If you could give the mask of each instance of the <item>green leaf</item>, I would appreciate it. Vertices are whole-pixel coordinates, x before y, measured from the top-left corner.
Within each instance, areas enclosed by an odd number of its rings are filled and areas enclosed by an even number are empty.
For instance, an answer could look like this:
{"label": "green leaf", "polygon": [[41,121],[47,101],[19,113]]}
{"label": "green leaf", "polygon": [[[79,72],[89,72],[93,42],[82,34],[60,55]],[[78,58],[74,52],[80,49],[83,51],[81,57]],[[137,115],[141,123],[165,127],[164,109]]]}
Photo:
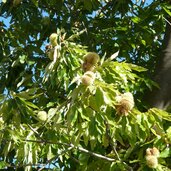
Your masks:
{"label": "green leaf", "polygon": [[171,157],[171,149],[168,147],[164,149],[160,154],[160,158],[164,158]]}
{"label": "green leaf", "polygon": [[26,60],[26,56],[24,55],[20,56],[19,57],[20,63],[23,64],[24,64]]}
{"label": "green leaf", "polygon": [[114,136],[117,141],[119,141],[119,143],[120,143],[124,146],[125,146],[123,138],[121,135],[121,131],[118,129],[116,129],[115,134]]}
{"label": "green leaf", "polygon": [[5,169],[8,165],[9,164],[4,161],[0,161],[0,169]]}
{"label": "green leaf", "polygon": [[115,53],[111,55],[112,56],[105,61],[111,61],[117,57],[118,57],[119,51],[115,52]]}
{"label": "green leaf", "polygon": [[67,114],[67,120],[70,125],[73,125],[76,121],[78,116],[78,112],[75,107],[71,107],[68,111]]}
{"label": "green leaf", "polygon": [[138,23],[142,20],[138,17],[134,17],[130,19],[135,23]]}
{"label": "green leaf", "polygon": [[95,137],[94,136],[90,136],[90,142],[91,150],[94,150],[95,146],[96,148],[97,142],[97,141]]}
{"label": "green leaf", "polygon": [[110,171],[115,171],[116,170],[121,171],[125,171],[126,170],[125,165],[126,164],[119,162],[121,161],[116,161],[118,162],[112,162],[110,169]]}
{"label": "green leaf", "polygon": [[87,146],[89,141],[89,130],[90,129],[86,128],[83,133],[84,144]]}
{"label": "green leaf", "polygon": [[81,118],[86,120],[89,121],[90,121],[90,118],[92,114],[93,116],[93,112],[92,109],[88,108],[87,108],[84,110],[83,111],[80,107],[78,110],[80,115],[81,115]]}
{"label": "green leaf", "polygon": [[83,130],[79,130],[75,136],[72,136],[71,140],[72,144],[74,144],[76,147],[80,142],[81,137],[83,134]]}
{"label": "green leaf", "polygon": [[96,90],[95,97],[96,105],[97,103],[97,108],[99,108],[99,110],[104,103],[103,94],[103,90],[102,89],[98,87]]}
{"label": "green leaf", "polygon": [[131,69],[136,71],[141,72],[147,71],[147,69],[143,67],[132,64],[127,64]]}
{"label": "green leaf", "polygon": [[89,11],[91,11],[92,7],[92,4],[90,0],[88,1],[84,1],[84,7]]}
{"label": "green leaf", "polygon": [[163,119],[170,121],[171,121],[171,115],[167,112],[163,110],[155,108],[151,108],[153,109],[149,109],[149,113],[151,113],[158,116]]}
{"label": "green leaf", "polygon": [[92,119],[91,117],[91,122],[89,124],[89,133],[90,141],[91,149],[93,150],[95,147],[97,143],[97,139],[98,133],[96,128],[96,124],[94,116]]}
{"label": "green leaf", "polygon": [[52,153],[52,147],[50,145],[48,151],[47,156],[47,160],[50,160],[54,157],[56,156]]}
{"label": "green leaf", "polygon": [[166,135],[170,142],[171,142],[171,125],[166,131]]}
{"label": "green leaf", "polygon": [[17,93],[14,92],[12,93],[13,97],[18,97],[22,99],[28,100],[37,98],[38,97],[44,93],[37,93],[38,91],[38,89],[34,88],[31,89],[26,89],[28,90],[24,91]]}
{"label": "green leaf", "polygon": [[32,0],[33,4],[37,7],[38,7],[38,0]]}
{"label": "green leaf", "polygon": [[141,42],[145,47],[146,45],[146,41],[145,40],[141,40]]}
{"label": "green leaf", "polygon": [[170,17],[171,15],[171,11],[165,7],[162,8],[167,12],[165,13],[169,14]]}
{"label": "green leaf", "polygon": [[103,99],[105,103],[105,104],[110,105],[112,105],[112,101],[113,102],[110,98],[109,94],[107,92],[103,92]]}
{"label": "green leaf", "polygon": [[10,142],[6,143],[3,149],[3,153],[5,157],[5,160],[8,154],[11,150],[12,144],[11,140]]}
{"label": "green leaf", "polygon": [[92,109],[96,111],[100,111],[100,109],[98,105],[97,104],[96,97],[92,96],[89,98],[89,105]]}
{"label": "green leaf", "polygon": [[40,108],[31,102],[25,100],[21,98],[20,99],[25,105],[34,109],[38,109]]}
{"label": "green leaf", "polygon": [[136,147],[132,146],[134,147],[129,147],[126,151],[124,157],[124,159],[130,158],[129,157],[134,149]]}
{"label": "green leaf", "polygon": [[73,90],[71,94],[72,100],[73,102],[79,95],[79,93],[81,90],[84,91],[86,90],[83,90],[83,87],[81,86],[79,86]]}
{"label": "green leaf", "polygon": [[104,146],[104,147],[108,147],[109,145],[109,139],[107,135],[106,134],[102,136],[102,142]]}
{"label": "green leaf", "polygon": [[85,153],[81,153],[78,158],[81,165],[87,165],[87,163],[89,159],[90,156],[89,155]]}
{"label": "green leaf", "polygon": [[31,171],[32,169],[32,167],[30,166],[26,166],[25,169],[25,171]]}
{"label": "green leaf", "polygon": [[56,113],[57,112],[57,108],[50,108],[48,112],[48,117],[49,119],[53,117]]}
{"label": "green leaf", "polygon": [[0,94],[0,101],[3,101],[4,99],[4,94]]}

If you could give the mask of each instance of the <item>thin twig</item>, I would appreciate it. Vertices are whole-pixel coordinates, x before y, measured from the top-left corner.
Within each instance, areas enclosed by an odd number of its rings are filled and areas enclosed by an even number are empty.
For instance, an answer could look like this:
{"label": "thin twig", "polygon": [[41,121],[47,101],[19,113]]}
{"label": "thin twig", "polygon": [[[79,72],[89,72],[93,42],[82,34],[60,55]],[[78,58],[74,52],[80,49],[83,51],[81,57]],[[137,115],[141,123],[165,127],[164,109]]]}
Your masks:
{"label": "thin twig", "polygon": [[74,157],[70,154],[71,155],[69,155],[72,160],[77,163],[80,164],[79,160]]}
{"label": "thin twig", "polygon": [[107,157],[97,153],[92,152],[81,147],[74,147],[80,151],[84,152],[91,155],[92,156],[102,159],[112,162],[116,160],[115,159]]}
{"label": "thin twig", "polygon": [[43,139],[37,131],[36,129],[35,131],[35,129],[30,126],[32,125],[27,124],[27,126],[40,138],[43,142],[44,140]]}
{"label": "thin twig", "polygon": [[120,157],[119,156],[119,155],[116,150],[115,145],[109,133],[109,131],[110,131],[108,122],[105,120],[106,130],[110,145],[112,146],[112,149],[116,156],[119,161],[125,165],[125,167],[127,167],[130,171],[134,170],[129,166],[128,166],[126,162],[122,161]]}
{"label": "thin twig", "polygon": [[111,137],[109,131],[110,133],[110,130],[108,122],[106,120],[104,121],[105,123],[106,129],[106,133],[109,140],[109,144],[111,145],[112,149],[116,156],[119,161],[121,161],[120,157],[119,156],[119,155],[116,150],[115,145]]}
{"label": "thin twig", "polygon": [[42,171],[46,166],[46,165],[50,163],[54,160],[58,158],[59,156],[63,155],[67,152],[73,149],[73,147],[69,147],[68,149],[64,150],[59,154],[55,156],[46,162],[46,164],[37,171]]}
{"label": "thin twig", "polygon": [[166,22],[171,26],[171,22],[164,17],[163,17]]}
{"label": "thin twig", "polygon": [[115,159],[107,157],[97,153],[95,153],[81,147],[74,146],[73,144],[70,144],[58,142],[44,141],[36,140],[38,141],[34,140],[23,140],[29,142],[41,143],[56,144],[62,145],[66,146],[71,147],[74,149],[76,149],[80,151],[88,154],[92,156],[96,157],[109,161],[113,162],[114,160],[115,162]]}
{"label": "thin twig", "polygon": [[45,140],[34,140],[24,139],[21,141],[30,142],[40,143],[44,144],[42,143],[51,144],[55,144],[62,145],[70,147],[70,144],[58,142],[49,141]]}

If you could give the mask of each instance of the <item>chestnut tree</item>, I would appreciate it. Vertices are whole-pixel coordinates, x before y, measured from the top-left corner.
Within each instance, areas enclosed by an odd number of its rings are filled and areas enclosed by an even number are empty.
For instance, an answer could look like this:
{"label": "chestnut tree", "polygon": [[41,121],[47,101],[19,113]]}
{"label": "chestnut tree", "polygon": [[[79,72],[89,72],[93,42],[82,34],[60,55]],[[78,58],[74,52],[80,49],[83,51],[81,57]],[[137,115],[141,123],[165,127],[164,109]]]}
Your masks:
{"label": "chestnut tree", "polygon": [[164,171],[171,171],[171,117],[170,110],[171,96],[170,86],[171,78],[170,73],[171,61],[171,4],[170,0],[121,0],[31,0],[1,0],[0,5],[0,170],[21,170],[25,171],[38,170],[53,170],[108,171],[128,171],[149,171],[153,170]]}

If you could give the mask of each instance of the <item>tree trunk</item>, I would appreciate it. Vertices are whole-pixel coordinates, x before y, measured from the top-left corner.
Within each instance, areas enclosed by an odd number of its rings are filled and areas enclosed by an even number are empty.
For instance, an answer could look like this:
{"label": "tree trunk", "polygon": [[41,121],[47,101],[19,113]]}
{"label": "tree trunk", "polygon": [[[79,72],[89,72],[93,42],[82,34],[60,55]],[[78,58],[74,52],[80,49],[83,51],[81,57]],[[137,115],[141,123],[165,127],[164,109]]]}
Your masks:
{"label": "tree trunk", "polygon": [[157,69],[155,74],[154,81],[158,83],[159,87],[154,89],[149,93],[146,96],[148,103],[152,106],[150,107],[155,107],[166,110],[170,105],[171,107],[171,23],[171,17],[167,19],[168,21],[166,26],[165,37],[164,35],[163,49],[160,55],[160,57]]}

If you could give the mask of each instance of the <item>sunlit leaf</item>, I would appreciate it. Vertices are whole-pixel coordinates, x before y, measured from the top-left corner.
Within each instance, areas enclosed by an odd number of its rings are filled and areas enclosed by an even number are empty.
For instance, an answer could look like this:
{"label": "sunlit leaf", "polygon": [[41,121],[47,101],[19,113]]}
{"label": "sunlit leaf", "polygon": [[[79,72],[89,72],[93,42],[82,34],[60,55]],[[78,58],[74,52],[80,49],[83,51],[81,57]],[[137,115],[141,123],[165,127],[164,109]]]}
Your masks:
{"label": "sunlit leaf", "polygon": [[171,149],[167,147],[167,148],[163,150],[160,154],[160,157],[163,158],[171,157]]}
{"label": "sunlit leaf", "polygon": [[165,13],[169,14],[170,17],[171,15],[171,14],[170,10],[165,7],[162,8],[167,12]]}

